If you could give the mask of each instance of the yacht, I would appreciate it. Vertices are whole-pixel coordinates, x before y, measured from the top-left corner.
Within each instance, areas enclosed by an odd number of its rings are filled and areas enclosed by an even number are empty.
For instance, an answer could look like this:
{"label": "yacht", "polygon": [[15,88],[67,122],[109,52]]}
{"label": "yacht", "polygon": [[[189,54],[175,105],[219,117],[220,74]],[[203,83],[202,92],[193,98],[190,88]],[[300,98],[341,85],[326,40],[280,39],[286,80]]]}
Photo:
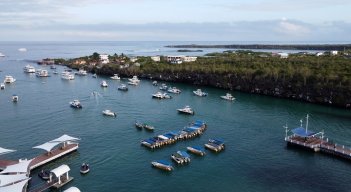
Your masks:
{"label": "yacht", "polygon": [[139,83],[140,81],[137,76],[133,76],[133,78],[131,78],[127,79],[131,82],[134,82]]}
{"label": "yacht", "polygon": [[1,90],[5,89],[5,84],[3,83],[0,84],[0,88]]}
{"label": "yacht", "polygon": [[229,93],[225,93],[227,94],[224,96],[220,96],[221,98],[226,100],[233,101],[236,99]]}
{"label": "yacht", "polygon": [[14,102],[18,102],[19,98],[15,93],[12,97],[12,101]]}
{"label": "yacht", "polygon": [[71,102],[70,101],[70,106],[73,108],[81,109],[82,107],[82,106],[79,100],[75,100]]}
{"label": "yacht", "polygon": [[9,75],[7,75],[6,77],[5,75],[4,83],[13,83],[17,80],[16,79]]}
{"label": "yacht", "polygon": [[110,110],[106,109],[107,110],[102,111],[103,115],[115,117],[117,116],[117,114]]}
{"label": "yacht", "polygon": [[167,91],[170,93],[180,94],[181,92],[178,88],[174,87],[173,88],[169,88]]}
{"label": "yacht", "polygon": [[27,73],[35,73],[36,71],[34,67],[30,65],[26,65],[24,68],[24,72]]}
{"label": "yacht", "polygon": [[78,73],[77,71],[76,74],[77,75],[82,76],[86,76],[87,75],[87,71],[83,69],[79,69]]}
{"label": "yacht", "polygon": [[196,91],[193,91],[194,94],[198,96],[203,97],[209,95],[207,93],[202,91],[201,89],[197,89]]}
{"label": "yacht", "polygon": [[160,161],[155,161],[151,162],[152,166],[166,171],[172,171],[173,169],[173,168],[170,163],[170,162],[163,160],[158,160]]}
{"label": "yacht", "polygon": [[114,74],[114,76],[110,77],[111,79],[116,80],[120,80],[120,76],[119,78],[118,74]]}
{"label": "yacht", "polygon": [[153,86],[157,86],[158,84],[158,82],[157,81],[153,81],[152,84]]}
{"label": "yacht", "polygon": [[166,84],[162,84],[159,88],[160,90],[167,91],[168,88]]}
{"label": "yacht", "polygon": [[124,84],[122,84],[116,89],[123,91],[128,91],[128,87]]}
{"label": "yacht", "polygon": [[36,72],[36,76],[39,77],[49,77],[49,74],[47,70],[40,69]]}
{"label": "yacht", "polygon": [[152,94],[152,98],[161,99],[171,99],[172,97],[166,93],[157,92],[156,94]]}
{"label": "yacht", "polygon": [[85,174],[89,172],[90,171],[90,167],[89,164],[85,163],[83,163],[80,168],[80,172],[81,174]]}
{"label": "yacht", "polygon": [[71,72],[65,71],[61,73],[61,78],[67,80],[74,80],[75,77],[74,74],[69,73]]}
{"label": "yacht", "polygon": [[101,87],[108,87],[108,85],[106,81],[103,81],[100,83]]}
{"label": "yacht", "polygon": [[181,113],[187,114],[194,115],[194,111],[188,106],[185,106],[185,107],[181,109],[177,109],[178,112]]}

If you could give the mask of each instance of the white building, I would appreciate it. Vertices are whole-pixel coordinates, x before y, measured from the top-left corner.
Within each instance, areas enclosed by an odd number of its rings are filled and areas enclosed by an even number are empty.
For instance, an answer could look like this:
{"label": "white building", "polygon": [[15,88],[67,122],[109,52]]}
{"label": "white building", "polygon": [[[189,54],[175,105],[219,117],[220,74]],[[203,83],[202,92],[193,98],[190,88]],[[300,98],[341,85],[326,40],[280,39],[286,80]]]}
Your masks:
{"label": "white building", "polygon": [[196,61],[197,57],[186,56],[180,55],[178,56],[167,56],[167,62],[169,62],[173,64],[181,64],[183,62],[192,62]]}
{"label": "white building", "polygon": [[323,52],[320,52],[316,53],[316,56],[323,56],[325,54]]}
{"label": "white building", "polygon": [[338,55],[338,51],[334,50],[335,51],[331,51],[331,55]]}
{"label": "white building", "polygon": [[183,61],[186,62],[193,62],[197,60],[197,57],[191,56],[187,56],[183,58]]}
{"label": "white building", "polygon": [[279,53],[277,54],[281,57],[279,58],[288,58],[289,54],[287,53]]}
{"label": "white building", "polygon": [[100,57],[100,61],[102,64],[106,64],[109,63],[109,57],[108,59],[109,55],[107,54],[100,54],[99,57]]}
{"label": "white building", "polygon": [[160,56],[151,56],[150,58],[154,61],[156,62],[160,62]]}

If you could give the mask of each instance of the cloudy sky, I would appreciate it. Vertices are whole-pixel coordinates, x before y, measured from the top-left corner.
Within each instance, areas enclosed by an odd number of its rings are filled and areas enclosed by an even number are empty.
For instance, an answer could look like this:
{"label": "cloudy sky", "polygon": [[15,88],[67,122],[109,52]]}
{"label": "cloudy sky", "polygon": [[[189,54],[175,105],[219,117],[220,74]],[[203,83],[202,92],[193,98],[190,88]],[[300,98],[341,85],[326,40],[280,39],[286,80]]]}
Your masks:
{"label": "cloudy sky", "polygon": [[99,41],[103,40],[110,41],[224,41],[265,41],[288,42],[334,42],[351,43],[351,0],[0,0],[0,41],[52,41]]}

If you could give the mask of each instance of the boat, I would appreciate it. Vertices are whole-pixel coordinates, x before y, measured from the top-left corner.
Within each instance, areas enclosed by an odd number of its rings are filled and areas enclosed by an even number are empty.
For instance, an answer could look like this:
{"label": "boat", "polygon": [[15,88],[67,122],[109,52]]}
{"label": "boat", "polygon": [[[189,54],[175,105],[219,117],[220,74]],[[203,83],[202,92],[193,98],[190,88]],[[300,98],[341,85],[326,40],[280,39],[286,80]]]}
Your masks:
{"label": "boat", "polygon": [[79,100],[75,100],[71,102],[70,101],[70,106],[73,108],[81,109],[82,107],[82,106]]}
{"label": "boat", "polygon": [[163,91],[167,91],[168,87],[166,84],[163,84],[158,88]]}
{"label": "boat", "polygon": [[0,84],[0,88],[1,90],[5,89],[5,84],[3,83]]}
{"label": "boat", "polygon": [[118,74],[114,74],[114,76],[110,77],[111,79],[116,80],[120,80],[120,76],[119,78]]}
{"label": "boat", "polygon": [[61,78],[67,80],[74,80],[75,77],[74,74],[71,73],[67,71],[65,71],[61,73]]}
{"label": "boat", "polygon": [[36,76],[39,77],[49,77],[49,74],[47,70],[39,69],[38,71],[37,69]]}
{"label": "boat", "polygon": [[194,94],[198,96],[203,97],[209,95],[207,93],[202,91],[201,89],[197,89],[196,91],[193,91]]}
{"label": "boat", "polygon": [[167,91],[170,93],[180,94],[181,92],[182,91],[175,87],[171,87],[173,88],[169,88]]}
{"label": "boat", "polygon": [[5,57],[5,55],[4,54],[0,52],[0,57]]}
{"label": "boat", "polygon": [[15,93],[12,97],[12,101],[14,102],[18,102],[19,98]]}
{"label": "boat", "polygon": [[197,155],[204,156],[206,154],[203,148],[199,146],[190,146],[192,147],[187,147],[187,150],[192,153]]}
{"label": "boat", "polygon": [[90,171],[90,167],[89,164],[85,163],[83,163],[80,168],[80,172],[81,174],[85,174],[89,172]]}
{"label": "boat", "polygon": [[121,84],[117,89],[121,91],[128,91],[128,87],[124,84]]}
{"label": "boat", "polygon": [[53,70],[53,74],[57,74],[59,73],[55,70],[54,72]]}
{"label": "boat", "polygon": [[181,164],[190,162],[190,156],[187,152],[183,151],[176,151],[178,152],[171,155],[171,159],[177,163],[177,164]]}
{"label": "boat", "polygon": [[224,141],[220,139],[209,139],[209,142],[203,146],[206,146],[204,147],[215,152],[218,152],[223,150],[224,148]]}
{"label": "boat", "polygon": [[75,73],[76,75],[81,76],[86,76],[87,75],[87,71],[83,69],[79,69],[79,71]]}
{"label": "boat", "polygon": [[130,85],[138,85],[138,83],[137,82],[133,82],[131,81],[127,83]]}
{"label": "boat", "polygon": [[19,48],[18,51],[22,52],[26,52],[28,50],[25,48]]}
{"label": "boat", "polygon": [[117,116],[117,114],[110,110],[106,109],[107,110],[102,111],[103,115],[115,117]]}
{"label": "boat", "polygon": [[97,78],[97,74],[96,73],[92,75],[93,78]]}
{"label": "boat", "polygon": [[194,115],[194,111],[188,106],[185,106],[185,107],[181,109],[178,109],[176,110],[180,113]]}
{"label": "boat", "polygon": [[172,171],[173,170],[173,166],[172,168],[171,163],[165,160],[157,160],[159,161],[155,161],[151,162],[152,166],[158,168],[162,170],[168,171]]}
{"label": "boat", "polygon": [[100,83],[101,87],[108,87],[108,85],[106,81],[103,81]]}
{"label": "boat", "polygon": [[45,180],[49,180],[50,176],[50,171],[48,170],[40,170],[42,171],[38,173],[38,175],[41,179]]}
{"label": "boat", "polygon": [[166,93],[156,92],[158,93],[152,94],[152,98],[163,99],[171,99],[172,97]]}
{"label": "boat", "polygon": [[236,99],[229,93],[225,93],[227,94],[224,96],[220,96],[221,98],[226,100],[233,101]]}
{"label": "boat", "polygon": [[136,128],[142,129],[143,128],[143,124],[137,121],[135,123]]}
{"label": "boat", "polygon": [[139,83],[140,81],[137,76],[132,76],[134,77],[127,79],[131,82]]}
{"label": "boat", "polygon": [[23,68],[25,73],[35,73],[36,71],[34,67],[30,65],[27,65]]}
{"label": "boat", "polygon": [[151,125],[144,123],[143,123],[136,121],[135,124],[136,128],[142,129],[143,128],[150,131],[154,131],[154,127]]}
{"label": "boat", "polygon": [[51,65],[50,68],[51,69],[56,69],[56,66],[55,65]]}
{"label": "boat", "polygon": [[158,84],[158,82],[157,81],[153,81],[152,84],[153,86],[157,86]]}
{"label": "boat", "polygon": [[9,75],[7,75],[6,77],[5,75],[4,83],[13,83],[17,80],[16,79]]}

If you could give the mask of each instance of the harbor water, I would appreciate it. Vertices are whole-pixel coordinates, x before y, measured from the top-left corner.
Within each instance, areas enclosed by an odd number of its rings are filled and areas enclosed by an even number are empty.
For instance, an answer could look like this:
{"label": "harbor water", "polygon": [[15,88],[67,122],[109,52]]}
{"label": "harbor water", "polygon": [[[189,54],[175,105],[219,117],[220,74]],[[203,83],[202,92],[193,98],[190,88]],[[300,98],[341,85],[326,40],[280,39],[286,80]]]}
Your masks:
{"label": "harbor water", "polygon": [[[60,74],[64,69],[63,65],[57,67],[58,75],[53,74],[49,66],[40,66],[32,62],[43,58],[70,58],[89,55],[95,52],[112,54],[143,55],[173,55],[178,54],[174,49],[162,47],[168,42],[90,42],[62,43],[9,42],[0,44],[0,51],[7,56],[0,59],[0,80],[11,74],[17,81],[12,84],[6,84],[5,90],[0,90],[0,147],[18,150],[16,152],[0,156],[1,159],[33,158],[45,151],[31,148],[65,134],[81,138],[79,150],[33,171],[30,187],[36,186],[43,182],[35,175],[42,169],[52,169],[66,163],[71,169],[70,173],[75,179],[65,187],[76,186],[83,192],[140,191],[296,191],[351,191],[351,162],[330,156],[287,147],[285,141],[285,123],[290,128],[298,127],[301,120],[309,113],[309,130],[324,131],[326,137],[337,143],[351,146],[351,111],[265,96],[247,94],[233,91],[229,92],[237,99],[233,102],[220,99],[229,91],[214,88],[166,82],[181,89],[182,93],[167,100],[154,100],[150,96],[158,91],[158,87],[152,85],[152,81],[143,79],[138,86],[129,85],[128,92],[117,91],[117,87],[122,83],[126,83],[128,79],[113,80],[108,77],[77,76],[71,81],[61,79]],[[151,167],[151,161],[163,159],[171,161],[170,155],[179,150],[186,150],[187,146],[203,145],[211,138],[222,138],[226,145],[225,150],[219,153],[208,152],[204,157],[192,156],[189,165],[179,166],[174,165],[174,172],[168,173]],[[141,146],[140,141],[169,131],[180,130],[189,123],[199,119],[206,121],[208,128],[200,137],[179,142],[153,151]],[[30,64],[37,68],[47,69],[50,73],[51,77],[41,78],[23,72],[23,66]],[[136,129],[134,125],[135,121],[145,122],[155,127],[154,133]],[[185,106],[190,105],[195,111],[195,116],[178,114],[176,110]],[[91,165],[91,171],[85,175],[80,175],[79,168],[84,161]],[[76,110],[69,107],[69,102],[79,98],[84,109]],[[197,97],[191,92],[199,88],[209,93],[207,97]],[[118,113],[116,118],[101,115],[106,108]],[[101,88],[99,83],[105,79],[110,87]],[[12,102],[12,94],[16,94],[20,97],[17,103]],[[17,50],[22,47],[28,48],[26,53]],[[201,53],[188,54],[204,54],[215,50],[208,50]]]}

